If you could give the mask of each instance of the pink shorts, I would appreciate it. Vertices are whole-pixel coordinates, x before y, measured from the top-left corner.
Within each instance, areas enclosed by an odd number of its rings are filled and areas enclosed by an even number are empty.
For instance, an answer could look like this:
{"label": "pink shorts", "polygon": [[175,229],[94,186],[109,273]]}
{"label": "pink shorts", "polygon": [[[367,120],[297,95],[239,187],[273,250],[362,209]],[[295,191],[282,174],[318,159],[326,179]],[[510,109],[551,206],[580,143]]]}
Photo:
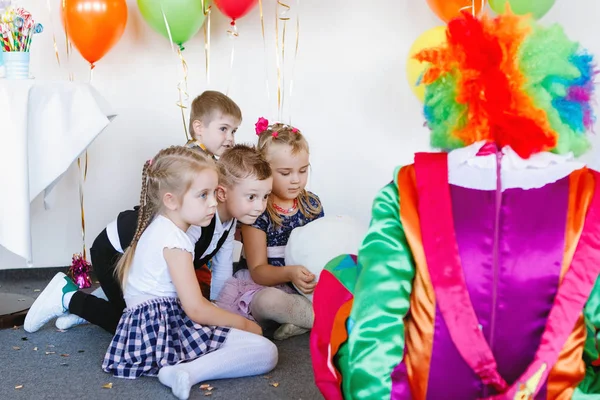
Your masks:
{"label": "pink shorts", "polygon": [[[268,287],[255,283],[252,279],[248,269],[242,269],[224,283],[223,287],[215,303],[221,308],[232,312],[252,320],[256,320],[252,316],[250,310],[250,306],[252,299],[256,293]],[[282,284],[273,287],[290,294],[297,294],[297,292],[287,284]]]}

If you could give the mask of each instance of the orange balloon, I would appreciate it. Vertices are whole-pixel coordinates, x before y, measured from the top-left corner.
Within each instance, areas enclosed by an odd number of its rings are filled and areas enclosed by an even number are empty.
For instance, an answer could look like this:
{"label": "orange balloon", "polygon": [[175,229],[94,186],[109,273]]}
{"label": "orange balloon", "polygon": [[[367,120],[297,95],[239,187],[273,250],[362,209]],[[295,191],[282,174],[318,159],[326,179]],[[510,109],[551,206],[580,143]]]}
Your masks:
{"label": "orange balloon", "polygon": [[124,32],[127,20],[127,6],[125,0],[65,0],[62,17],[68,37],[83,57],[92,65],[103,57],[119,40]]}
{"label": "orange balloon", "polygon": [[447,22],[460,15],[461,11],[473,12],[473,7],[475,10],[475,15],[479,15],[479,14],[485,6],[488,0],[427,0],[428,5],[437,16],[444,21]]}

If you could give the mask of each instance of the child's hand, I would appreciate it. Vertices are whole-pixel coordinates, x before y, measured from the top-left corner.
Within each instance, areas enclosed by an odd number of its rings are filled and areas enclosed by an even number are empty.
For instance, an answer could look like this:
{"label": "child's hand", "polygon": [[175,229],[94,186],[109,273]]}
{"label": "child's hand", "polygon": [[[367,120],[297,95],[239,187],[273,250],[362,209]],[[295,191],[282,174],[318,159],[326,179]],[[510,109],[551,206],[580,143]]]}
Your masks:
{"label": "child's hand", "polygon": [[303,266],[298,265],[293,267],[291,275],[291,282],[301,291],[306,294],[309,294],[313,292],[316,285],[315,279],[315,275],[310,272]]}
{"label": "child's hand", "polygon": [[262,329],[258,324],[253,321],[246,319],[244,328],[242,329],[244,330],[251,333],[259,335],[263,335]]}

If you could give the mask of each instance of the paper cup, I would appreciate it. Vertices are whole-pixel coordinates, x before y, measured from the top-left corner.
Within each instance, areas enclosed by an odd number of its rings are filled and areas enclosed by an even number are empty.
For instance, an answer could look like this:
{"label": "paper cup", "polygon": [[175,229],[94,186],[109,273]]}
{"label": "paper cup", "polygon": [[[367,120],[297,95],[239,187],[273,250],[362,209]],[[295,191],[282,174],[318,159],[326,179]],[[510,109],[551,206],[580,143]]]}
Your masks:
{"label": "paper cup", "polygon": [[3,52],[3,58],[5,70],[5,79],[29,79],[30,52]]}

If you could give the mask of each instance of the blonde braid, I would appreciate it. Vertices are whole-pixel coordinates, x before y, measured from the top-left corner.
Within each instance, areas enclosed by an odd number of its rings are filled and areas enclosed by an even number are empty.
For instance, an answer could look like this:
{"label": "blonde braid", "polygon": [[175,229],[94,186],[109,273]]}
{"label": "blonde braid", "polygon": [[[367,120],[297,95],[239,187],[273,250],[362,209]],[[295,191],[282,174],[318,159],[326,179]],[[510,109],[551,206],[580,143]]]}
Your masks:
{"label": "blonde braid", "polygon": [[133,242],[138,242],[143,232],[146,228],[150,219],[152,218],[154,213],[149,204],[148,203],[148,180],[153,178],[150,177],[151,173],[150,169],[152,164],[152,160],[147,160],[144,166],[142,178],[142,188],[140,196],[140,212],[138,216],[138,221],[136,231],[134,235]]}

